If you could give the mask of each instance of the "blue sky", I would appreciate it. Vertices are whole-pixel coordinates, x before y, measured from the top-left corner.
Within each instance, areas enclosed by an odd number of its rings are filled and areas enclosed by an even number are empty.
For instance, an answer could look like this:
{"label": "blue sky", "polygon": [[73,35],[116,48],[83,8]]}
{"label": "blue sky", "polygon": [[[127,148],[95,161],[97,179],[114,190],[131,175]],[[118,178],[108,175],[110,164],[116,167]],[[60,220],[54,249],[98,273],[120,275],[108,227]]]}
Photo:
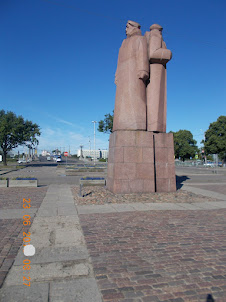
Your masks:
{"label": "blue sky", "polygon": [[[93,120],[98,121],[114,109],[115,90],[114,77],[117,64],[118,51],[125,36],[125,28],[127,20],[132,20],[140,23],[143,35],[153,23],[159,23],[163,28],[163,37],[174,58],[167,64],[167,131],[190,130],[199,143],[203,137],[203,132],[208,129],[210,123],[216,121],[220,115],[226,115],[226,13],[226,0],[154,1],[124,1],[120,0],[108,1],[42,0],[0,0],[0,109],[12,111],[40,125],[42,134],[40,138],[39,150],[45,149],[50,150],[60,147],[68,151],[70,145],[71,153],[76,153],[80,144],[89,149],[89,136],[93,147]],[[96,132],[96,148],[108,148],[108,135]]]}

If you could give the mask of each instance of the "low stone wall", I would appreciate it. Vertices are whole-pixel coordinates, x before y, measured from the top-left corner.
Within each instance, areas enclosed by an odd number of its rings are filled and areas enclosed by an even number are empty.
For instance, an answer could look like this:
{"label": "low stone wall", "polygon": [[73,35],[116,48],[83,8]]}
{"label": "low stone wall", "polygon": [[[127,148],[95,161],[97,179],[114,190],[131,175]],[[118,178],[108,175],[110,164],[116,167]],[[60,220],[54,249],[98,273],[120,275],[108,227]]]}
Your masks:
{"label": "low stone wall", "polygon": [[102,173],[107,171],[106,168],[75,168],[73,169],[66,169],[65,171],[67,176],[68,175],[81,175],[81,173],[85,173],[85,172],[89,173],[93,173],[93,172],[97,173],[98,172]]}
{"label": "low stone wall", "polygon": [[8,180],[7,179],[5,180],[0,180],[0,187],[7,187],[8,185]]}
{"label": "low stone wall", "polygon": [[85,186],[105,186],[106,182],[107,181],[103,178],[88,178],[84,179],[80,179],[80,185]]}
{"label": "low stone wall", "polygon": [[9,187],[36,187],[38,186],[38,182],[37,179],[18,179],[14,180],[10,179],[9,182]]}

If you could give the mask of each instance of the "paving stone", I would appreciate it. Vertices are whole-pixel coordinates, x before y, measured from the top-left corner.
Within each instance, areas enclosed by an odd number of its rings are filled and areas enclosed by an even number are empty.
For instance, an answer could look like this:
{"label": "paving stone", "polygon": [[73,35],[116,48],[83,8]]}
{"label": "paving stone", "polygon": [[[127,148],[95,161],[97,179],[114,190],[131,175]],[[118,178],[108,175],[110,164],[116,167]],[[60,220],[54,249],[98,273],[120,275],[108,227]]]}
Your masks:
{"label": "paving stone", "polygon": [[28,209],[5,209],[1,209],[0,214],[0,219],[22,219],[25,214],[27,215],[31,215],[29,216],[34,217],[35,213],[37,212],[37,208],[32,208]]}
{"label": "paving stone", "polygon": [[148,203],[149,209],[150,210],[183,210],[185,209],[181,207],[181,206],[177,204],[165,203]]}
{"label": "paving stone", "polygon": [[84,244],[84,240],[82,231],[78,229],[65,228],[63,229],[57,229],[55,233],[55,242],[54,244],[56,247],[59,246],[65,247],[70,246],[77,246],[82,245]]}
{"label": "paving stone", "polygon": [[214,202],[215,203],[209,202],[205,202],[205,204],[201,203],[197,203],[197,206],[202,209],[205,210],[212,210],[216,209],[216,210],[221,208],[221,206]]}
{"label": "paving stone", "polygon": [[65,228],[60,228],[59,226],[55,229],[53,225],[50,229],[50,226],[46,227],[40,227],[36,228],[32,227],[31,232],[30,239],[31,237],[31,244],[32,244],[37,248],[43,248],[51,246],[62,247],[76,246],[83,245],[84,243],[83,235],[78,225],[74,224],[73,226],[63,227]]}
{"label": "paving stone", "polygon": [[32,225],[31,230],[43,227],[45,227],[52,230],[53,229],[61,228],[59,229],[61,229],[65,227],[70,227],[72,228],[74,226],[79,227],[79,219],[77,215],[73,215],[75,216],[66,216],[48,217],[38,217],[36,216],[34,220]]}
{"label": "paving stone", "polygon": [[74,205],[63,205],[65,206],[61,206],[57,208],[58,214],[60,216],[76,215],[77,215],[77,211]]}
{"label": "paving stone", "polygon": [[73,301],[80,302],[102,302],[102,299],[97,286],[94,278],[88,278],[86,279],[82,278],[80,279],[71,281],[63,282],[51,282],[50,288],[50,292],[51,302]]}
{"label": "paving stone", "polygon": [[74,198],[72,197],[70,198],[60,198],[57,202],[58,206],[61,206],[69,204],[74,205]]}
{"label": "paving stone", "polygon": [[[31,282],[29,287],[25,285],[16,286],[4,287],[0,292],[0,301],[3,302],[23,302],[28,301],[43,302],[47,302],[49,301],[48,297],[49,293],[49,284],[47,283],[33,283]],[[22,282],[23,284],[23,279]]]}
{"label": "paving stone", "polygon": [[[31,265],[36,264],[67,261],[84,260],[85,260],[89,258],[88,252],[85,246],[79,246],[77,247],[74,246],[70,247],[64,247],[60,248],[54,247],[41,248],[43,249],[36,248],[35,256],[29,257],[30,262],[31,260]],[[23,249],[21,248],[16,258],[14,265],[23,265],[23,260],[26,258],[23,253]]]}
{"label": "paving stone", "polygon": [[116,209],[114,209],[112,205],[90,205],[86,206],[87,205],[83,206],[77,206],[78,213],[81,214],[99,213],[106,213],[117,212]]}
{"label": "paving stone", "polygon": [[199,207],[200,202],[199,204],[196,203],[192,204],[184,203],[180,205],[182,209],[189,210],[200,210],[202,209],[203,211],[203,207]]}
{"label": "paving stone", "polygon": [[130,206],[133,207],[134,210],[141,211],[145,211],[150,210],[149,204],[145,203],[147,204],[141,203],[130,203]]}
{"label": "paving stone", "polygon": [[111,206],[115,209],[116,209],[117,212],[125,212],[132,211],[136,210],[130,205],[126,204],[115,204]]}
{"label": "paving stone", "polygon": [[39,216],[46,217],[57,216],[57,208],[47,207],[48,208],[43,207],[41,210],[40,208],[37,214],[37,216]]}
{"label": "paving stone", "polygon": [[219,193],[211,191],[205,190],[207,189],[202,189],[195,187],[184,185],[182,188],[182,190],[184,190],[205,196],[218,199],[221,200],[226,200],[226,195],[224,194]]}
{"label": "paving stone", "polygon": [[[219,299],[226,294],[225,281],[225,209],[216,209],[225,205],[222,201],[211,203],[206,203],[206,207],[212,211],[206,211],[204,207],[197,211],[200,205],[196,203],[194,212],[194,206],[189,204],[189,212],[185,208],[186,204],[165,203],[167,211],[163,211],[163,206],[156,205],[154,211],[136,211],[136,204],[124,204],[118,206],[118,211],[121,206],[122,212],[117,212],[114,208],[115,204],[106,205],[99,207],[95,205],[90,207],[94,214],[80,215],[82,225],[88,249],[91,256],[95,275],[99,286],[103,292],[103,301],[171,301],[188,301],[191,297],[192,301],[204,300],[207,292],[217,288],[222,289],[213,291],[218,294]],[[88,278],[93,275],[76,211],[74,216],[65,210],[68,215],[35,217],[31,229],[31,240],[36,243],[37,254],[31,258],[31,270],[32,282],[42,282],[46,280],[51,282],[51,288],[49,296],[49,301],[74,301],[75,296],[77,301],[102,301],[94,278]],[[46,194],[50,199],[45,199],[40,210],[45,211],[56,210],[58,215],[61,210],[74,208],[69,186],[50,186],[52,194]],[[21,284],[21,277],[23,273],[22,261],[23,257],[22,250],[20,256],[14,264],[4,285],[4,290],[8,284]],[[14,258],[8,257],[1,262],[1,253],[0,258],[0,265],[8,270],[12,263]],[[87,280],[92,280],[95,289],[101,300],[95,300],[95,294],[89,294],[93,287],[88,285]],[[10,256],[10,245],[4,243],[3,254]],[[79,282],[84,279],[84,291]],[[51,281],[55,279],[64,281]],[[7,218],[3,221],[7,223]],[[151,207],[146,203],[147,207]]]}
{"label": "paving stone", "polygon": [[[1,210],[0,213],[1,217],[0,222],[0,287],[1,287],[10,269],[19,249],[22,244],[23,240],[23,232],[28,232],[30,226],[24,226],[22,218],[24,214],[30,215],[31,219],[30,218],[31,225],[33,220],[34,214],[39,207],[46,193],[47,188],[27,188],[1,188],[0,193],[0,206]],[[30,209],[23,209],[23,198],[30,199]]]}
{"label": "paving stone", "polygon": [[[103,301],[123,301],[127,299],[141,299],[141,301],[205,301],[207,293],[211,293],[213,287],[222,289],[222,294],[226,295],[226,289],[221,288],[225,283],[225,236],[226,228],[225,217],[226,209],[204,210],[174,210],[169,211],[157,210],[140,212],[136,211],[116,213],[108,213],[79,215],[89,254],[90,254],[98,286],[102,292],[108,288],[112,293],[103,292]],[[130,292],[118,290],[123,287],[130,288]],[[120,292],[125,297],[119,297]]]}
{"label": "paving stone", "polygon": [[55,262],[47,264],[32,264],[30,270],[24,273],[23,266],[13,266],[10,271],[4,283],[5,286],[20,285],[23,281],[23,276],[30,276],[32,282],[37,282],[50,281],[58,279],[71,278],[75,278],[83,276],[89,276],[92,271],[91,265],[88,263],[78,263],[74,261],[66,261],[62,262]]}
{"label": "paving stone", "polygon": [[215,205],[219,208],[226,208],[226,201],[218,201],[213,204],[217,204]]}

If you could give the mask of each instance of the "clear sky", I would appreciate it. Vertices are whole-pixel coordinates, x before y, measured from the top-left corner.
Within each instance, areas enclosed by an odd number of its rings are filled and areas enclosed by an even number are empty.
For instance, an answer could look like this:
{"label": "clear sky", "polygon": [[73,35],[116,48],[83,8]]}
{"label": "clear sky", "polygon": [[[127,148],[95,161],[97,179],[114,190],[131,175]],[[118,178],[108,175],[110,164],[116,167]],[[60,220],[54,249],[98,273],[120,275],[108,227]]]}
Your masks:
{"label": "clear sky", "polygon": [[[52,150],[58,147],[68,151],[70,145],[71,153],[76,153],[81,143],[85,149],[89,149],[89,136],[93,147],[93,121],[103,119],[105,114],[112,112],[114,108],[115,91],[114,76],[117,64],[118,51],[125,36],[125,28],[127,20],[132,20],[140,23],[143,35],[153,23],[159,23],[163,28],[163,38],[174,56],[167,66],[167,131],[190,130],[198,142],[202,140],[204,131],[208,129],[210,123],[216,121],[220,115],[226,115],[226,0],[165,0],[159,1],[143,0],[139,1],[107,0],[88,0],[84,1],[66,0],[0,0],[0,109],[13,112],[40,125],[42,134],[40,138],[39,152],[43,149]],[[108,135],[96,132],[96,148],[108,148]]]}

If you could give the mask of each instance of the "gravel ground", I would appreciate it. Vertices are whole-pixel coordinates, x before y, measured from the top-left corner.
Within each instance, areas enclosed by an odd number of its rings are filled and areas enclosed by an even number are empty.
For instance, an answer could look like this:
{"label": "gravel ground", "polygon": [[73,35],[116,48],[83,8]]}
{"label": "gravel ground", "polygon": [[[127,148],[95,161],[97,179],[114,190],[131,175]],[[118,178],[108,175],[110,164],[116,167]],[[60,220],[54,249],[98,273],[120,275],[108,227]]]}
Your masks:
{"label": "gravel ground", "polygon": [[104,204],[129,203],[139,202],[144,203],[190,203],[212,201],[216,201],[216,199],[206,197],[182,190],[177,190],[176,192],[164,193],[146,193],[144,194],[140,193],[134,194],[136,193],[130,194],[114,194],[107,190],[105,187],[97,186],[84,187],[82,190],[83,197],[79,197],[79,186],[72,186],[72,191],[77,205],[85,205],[96,204],[100,205]]}

